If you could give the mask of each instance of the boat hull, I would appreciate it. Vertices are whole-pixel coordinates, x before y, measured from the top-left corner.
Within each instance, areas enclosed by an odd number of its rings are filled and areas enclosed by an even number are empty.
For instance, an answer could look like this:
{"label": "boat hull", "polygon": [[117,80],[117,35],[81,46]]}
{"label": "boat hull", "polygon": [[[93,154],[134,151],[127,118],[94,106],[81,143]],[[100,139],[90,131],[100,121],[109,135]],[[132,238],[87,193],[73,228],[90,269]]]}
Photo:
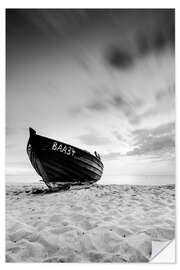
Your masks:
{"label": "boat hull", "polygon": [[36,171],[42,178],[45,183],[50,187],[54,186],[84,184],[89,184],[93,183],[97,181],[101,178],[103,171],[103,164],[100,159],[86,151],[80,149],[65,143],[50,139],[36,134],[34,130],[30,129],[30,137],[27,146],[27,152],[32,165]]}

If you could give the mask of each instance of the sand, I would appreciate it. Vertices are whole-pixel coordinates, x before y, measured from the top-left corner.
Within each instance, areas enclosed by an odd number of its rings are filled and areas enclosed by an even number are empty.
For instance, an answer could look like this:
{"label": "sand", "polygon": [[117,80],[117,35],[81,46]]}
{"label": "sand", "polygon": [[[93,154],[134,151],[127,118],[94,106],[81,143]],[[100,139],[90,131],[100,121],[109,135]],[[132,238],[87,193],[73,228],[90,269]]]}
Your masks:
{"label": "sand", "polygon": [[67,191],[50,193],[36,193],[35,190],[42,190],[42,186],[29,184],[30,185],[7,185],[6,191],[6,262],[149,262],[152,252],[152,241],[166,242],[174,238],[175,226],[175,185],[157,186],[100,185],[95,185],[85,189],[76,189]]}

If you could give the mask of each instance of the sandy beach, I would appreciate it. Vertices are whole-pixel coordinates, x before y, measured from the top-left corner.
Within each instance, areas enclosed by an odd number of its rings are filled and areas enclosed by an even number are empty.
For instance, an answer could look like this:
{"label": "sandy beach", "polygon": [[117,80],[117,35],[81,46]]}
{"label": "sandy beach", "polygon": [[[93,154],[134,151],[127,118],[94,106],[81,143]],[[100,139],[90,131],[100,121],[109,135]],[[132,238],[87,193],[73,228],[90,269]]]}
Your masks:
{"label": "sandy beach", "polygon": [[[73,189],[68,191],[49,193],[41,193],[42,184],[14,185],[7,184],[6,189],[6,261],[9,262],[149,262],[152,252],[152,241],[159,241],[164,242],[174,238],[175,230],[175,185],[153,186],[108,185],[95,185],[85,189]],[[40,190],[39,194],[36,190]]]}

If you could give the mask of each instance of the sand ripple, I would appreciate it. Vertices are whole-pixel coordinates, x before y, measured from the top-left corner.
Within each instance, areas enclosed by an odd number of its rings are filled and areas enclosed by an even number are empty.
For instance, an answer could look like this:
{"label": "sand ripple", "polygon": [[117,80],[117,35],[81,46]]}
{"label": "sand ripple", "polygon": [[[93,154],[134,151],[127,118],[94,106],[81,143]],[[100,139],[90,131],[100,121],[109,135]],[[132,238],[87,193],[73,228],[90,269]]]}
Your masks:
{"label": "sand ripple", "polygon": [[148,262],[152,252],[152,241],[167,241],[174,238],[175,222],[175,193],[174,186],[170,185],[157,187],[151,186],[121,186],[117,185],[103,186],[96,185],[84,190],[71,190],[64,192],[46,194],[41,192],[33,194],[31,185],[22,186],[8,185],[6,189],[7,194],[6,211],[6,231],[7,235],[6,248],[6,261],[9,262]]}

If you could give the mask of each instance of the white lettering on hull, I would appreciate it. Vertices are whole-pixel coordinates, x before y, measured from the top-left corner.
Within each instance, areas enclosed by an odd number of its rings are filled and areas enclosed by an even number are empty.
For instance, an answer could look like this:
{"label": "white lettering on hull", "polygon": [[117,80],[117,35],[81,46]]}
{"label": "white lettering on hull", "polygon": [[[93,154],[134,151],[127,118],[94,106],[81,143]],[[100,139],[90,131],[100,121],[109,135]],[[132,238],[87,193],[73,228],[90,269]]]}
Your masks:
{"label": "white lettering on hull", "polygon": [[62,144],[57,145],[59,144],[56,142],[54,142],[52,146],[52,150],[61,152],[67,155],[68,155],[75,156],[73,155],[77,152],[70,146],[65,146],[67,145],[63,146]]}

